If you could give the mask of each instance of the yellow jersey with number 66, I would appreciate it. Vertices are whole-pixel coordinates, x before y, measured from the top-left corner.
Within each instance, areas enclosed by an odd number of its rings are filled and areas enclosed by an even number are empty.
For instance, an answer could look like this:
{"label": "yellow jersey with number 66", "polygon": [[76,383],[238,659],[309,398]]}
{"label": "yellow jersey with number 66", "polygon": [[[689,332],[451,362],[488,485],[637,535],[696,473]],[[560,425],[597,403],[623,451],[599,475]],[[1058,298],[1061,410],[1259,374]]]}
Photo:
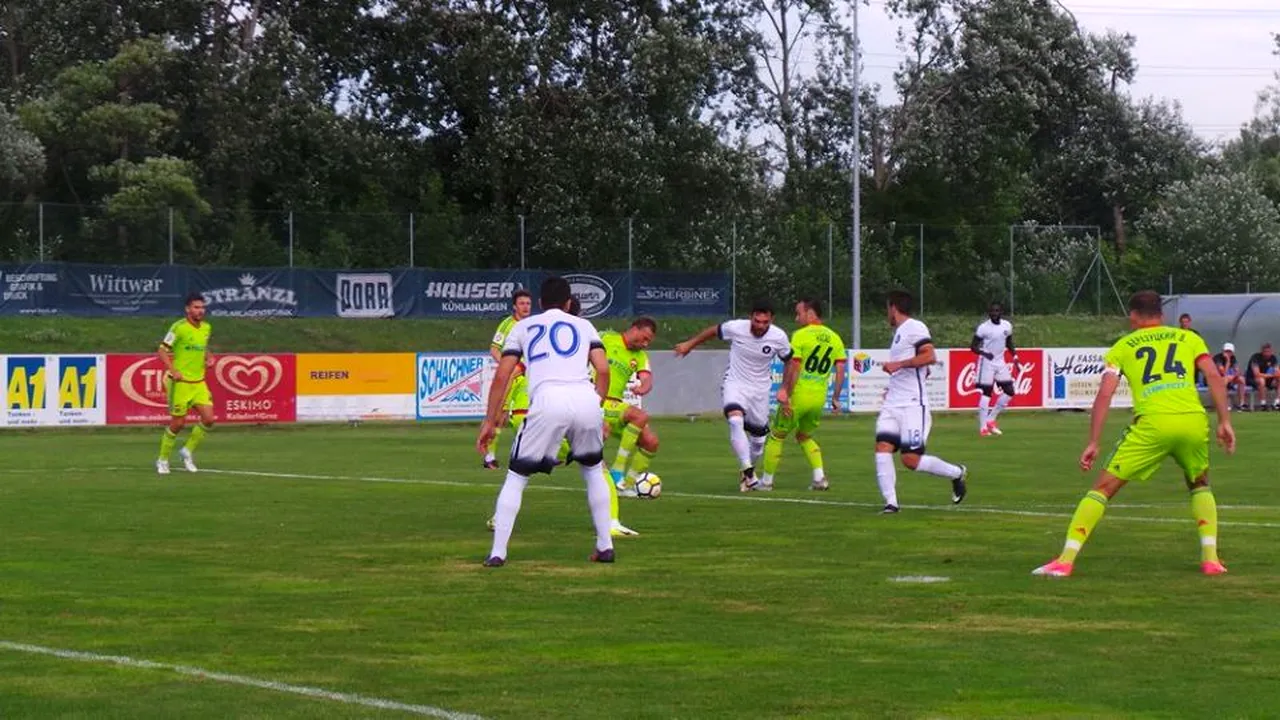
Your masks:
{"label": "yellow jersey with number 66", "polygon": [[1153,415],[1205,414],[1194,379],[1196,362],[1200,357],[1210,355],[1202,338],[1194,332],[1167,326],[1157,326],[1133,331],[1114,344],[1104,358],[1107,371],[1122,374],[1129,384],[1133,399],[1133,414],[1137,417]]}
{"label": "yellow jersey with number 66", "polygon": [[835,365],[846,361],[846,351],[843,341],[835,331],[823,324],[812,324],[800,328],[791,335],[792,362],[801,364],[792,397],[825,403],[831,380],[830,372]]}

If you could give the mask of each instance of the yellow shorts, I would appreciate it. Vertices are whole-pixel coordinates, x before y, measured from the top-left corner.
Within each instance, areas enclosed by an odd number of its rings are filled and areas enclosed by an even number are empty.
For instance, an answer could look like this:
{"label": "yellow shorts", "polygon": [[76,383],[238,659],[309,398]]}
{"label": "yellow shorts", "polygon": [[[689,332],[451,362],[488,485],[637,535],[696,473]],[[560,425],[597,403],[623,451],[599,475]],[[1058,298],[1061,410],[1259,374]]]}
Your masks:
{"label": "yellow shorts", "polygon": [[605,400],[602,406],[607,437],[620,436],[625,425],[624,418],[626,413],[632,406],[624,401],[610,398]]}
{"label": "yellow shorts", "polygon": [[504,407],[508,412],[513,413],[516,411],[527,411],[529,407],[528,382],[526,376],[522,374],[512,380],[508,388],[506,400]]}
{"label": "yellow shorts", "polygon": [[822,418],[825,407],[825,398],[815,399],[807,398],[793,399],[791,404],[792,412],[790,417],[784,416],[780,407],[775,410],[770,421],[770,428],[773,433],[783,437],[787,436],[794,432],[805,435],[810,435],[816,431]]}
{"label": "yellow shorts", "polygon": [[1209,445],[1210,441],[1209,422],[1207,415],[1196,413],[1173,415],[1150,415],[1137,418],[1123,433],[1106,465],[1106,471],[1118,478],[1128,481],[1146,481],[1159,469],[1165,458],[1172,457],[1188,480],[1194,480],[1209,470]]}
{"label": "yellow shorts", "polygon": [[206,381],[194,382],[175,382],[172,378],[166,379],[169,411],[172,417],[185,417],[194,406],[213,406],[212,396]]}

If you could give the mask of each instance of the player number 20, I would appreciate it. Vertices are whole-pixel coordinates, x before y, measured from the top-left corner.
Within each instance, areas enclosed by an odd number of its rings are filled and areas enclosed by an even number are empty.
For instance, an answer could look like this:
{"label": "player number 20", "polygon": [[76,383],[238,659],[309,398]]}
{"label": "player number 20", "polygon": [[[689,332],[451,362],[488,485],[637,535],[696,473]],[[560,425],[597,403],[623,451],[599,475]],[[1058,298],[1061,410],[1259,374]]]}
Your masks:
{"label": "player number 20", "polygon": [[540,324],[531,325],[530,330],[532,334],[528,349],[528,361],[533,362],[547,357],[551,354],[545,350],[538,350],[539,346],[545,338],[548,342],[552,352],[561,357],[569,357],[575,354],[580,346],[580,338],[577,328],[572,324],[562,321],[557,321],[548,326]]}
{"label": "player number 20", "polygon": [[819,356],[819,352],[823,349],[821,347],[817,348],[809,355],[804,364],[803,370],[808,373],[821,374],[826,374],[830,371],[832,364],[831,356],[832,352],[832,348],[828,346],[823,355]]}
{"label": "player number 20", "polygon": [[[1151,347],[1139,347],[1135,352],[1136,359],[1146,361],[1142,379],[1144,384],[1150,384],[1158,382],[1163,378],[1163,374],[1154,372],[1158,354],[1156,349]],[[1186,367],[1176,359],[1177,343],[1170,343],[1166,348],[1163,372],[1173,374],[1183,379],[1186,375]]]}

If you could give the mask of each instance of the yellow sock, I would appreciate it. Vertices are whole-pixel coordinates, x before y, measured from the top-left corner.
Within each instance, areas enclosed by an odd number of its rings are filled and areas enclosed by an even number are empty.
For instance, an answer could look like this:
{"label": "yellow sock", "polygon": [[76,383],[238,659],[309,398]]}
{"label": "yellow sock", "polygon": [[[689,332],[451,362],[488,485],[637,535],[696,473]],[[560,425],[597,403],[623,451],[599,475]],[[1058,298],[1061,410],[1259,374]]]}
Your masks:
{"label": "yellow sock", "polygon": [[170,430],[167,427],[164,431],[161,442],[159,458],[163,460],[167,460],[171,457],[173,449],[177,436]]}
{"label": "yellow sock", "polygon": [[771,479],[776,473],[779,467],[782,458],[784,437],[780,437],[771,433],[766,440],[763,453],[762,470],[764,475]]}
{"label": "yellow sock", "polygon": [[606,478],[608,482],[610,497],[610,516],[612,521],[617,522],[619,521],[619,508],[618,491],[613,481]]}
{"label": "yellow sock", "polygon": [[623,429],[618,450],[610,469],[615,478],[622,476],[625,472],[636,446],[642,430],[629,422]]}
{"label": "yellow sock", "polygon": [[207,427],[202,422],[193,428],[184,446],[189,451],[193,453],[195,452],[211,428]]}
{"label": "yellow sock", "polygon": [[565,463],[570,453],[570,447],[567,440],[562,440],[557,455],[557,459],[561,464]]}
{"label": "yellow sock", "polygon": [[1108,498],[1098,491],[1090,491],[1080,502],[1071,519],[1064,548],[1058,559],[1060,562],[1071,564],[1105,512]]}
{"label": "yellow sock", "polygon": [[639,449],[634,457],[628,470],[628,476],[632,481],[647,470],[650,465],[654,454],[643,449]]}
{"label": "yellow sock", "polygon": [[814,471],[819,471],[823,469],[823,460],[820,447],[813,438],[807,438],[799,444]]}
{"label": "yellow sock", "polygon": [[1197,529],[1201,546],[1201,562],[1218,562],[1217,543],[1217,510],[1215,497],[1208,486],[1192,489],[1191,496],[1191,503],[1193,515],[1197,523]]}

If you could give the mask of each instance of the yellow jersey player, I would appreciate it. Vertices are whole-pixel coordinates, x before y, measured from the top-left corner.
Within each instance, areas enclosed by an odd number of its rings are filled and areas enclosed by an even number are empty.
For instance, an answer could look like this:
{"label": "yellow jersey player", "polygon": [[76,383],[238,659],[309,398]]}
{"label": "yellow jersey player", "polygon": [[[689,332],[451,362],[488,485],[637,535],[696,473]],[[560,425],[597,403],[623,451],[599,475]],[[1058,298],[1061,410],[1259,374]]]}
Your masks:
{"label": "yellow jersey player", "polygon": [[829,489],[820,448],[812,436],[818,426],[828,402],[828,390],[833,367],[835,372],[829,403],[834,413],[840,411],[839,401],[846,374],[846,352],[842,339],[834,330],[822,324],[822,306],[817,299],[805,298],[795,305],[796,320],[800,328],[791,334],[791,359],[786,366],[782,383],[777,395],[778,406],[770,423],[771,433],[764,448],[763,471],[757,491],[773,490],[773,479],[780,463],[785,439],[793,432],[808,460],[813,473],[810,489],[820,491]]}
{"label": "yellow jersey player", "polygon": [[1197,368],[1207,380],[1218,419],[1216,438],[1229,454],[1234,452],[1236,439],[1230,419],[1225,382],[1215,366],[1203,339],[1192,330],[1163,326],[1161,295],[1153,291],[1143,291],[1131,296],[1129,316],[1132,332],[1116,343],[1105,356],[1105,369],[1092,410],[1089,442],[1079,460],[1081,470],[1090,471],[1098,455],[1098,444],[1113,395],[1123,374],[1131,389],[1134,419],[1121,437],[1092,490],[1080,502],[1070,522],[1063,551],[1055,560],[1032,571],[1035,576],[1070,577],[1075,558],[1103,515],[1109,500],[1129,481],[1148,481],[1167,457],[1172,457],[1184,474],[1201,544],[1201,571],[1208,576],[1227,572],[1217,555],[1217,507],[1208,482],[1210,425],[1193,379]]}
{"label": "yellow jersey player", "polygon": [[624,401],[623,397],[633,374],[637,380],[633,392],[640,397],[648,394],[653,386],[652,375],[646,350],[656,335],[657,325],[653,318],[639,317],[623,332],[610,331],[600,334],[610,367],[610,385],[603,405],[606,437],[620,437],[620,444],[610,470],[613,488],[611,511],[613,534],[619,537],[639,534],[620,524],[617,501],[618,494],[635,497],[634,482],[628,483],[628,478],[633,480],[646,470],[658,449],[658,439],[649,424],[649,416],[642,410]]}
{"label": "yellow jersey player", "polygon": [[[530,292],[524,289],[518,289],[512,295],[512,314],[503,319],[496,330],[490,346],[490,353],[496,363],[500,362],[503,344],[515,324],[532,313],[532,297]],[[517,414],[522,421],[528,409],[527,382],[523,374],[523,366],[519,365],[509,387],[503,403],[504,414],[510,419],[514,427],[518,427]],[[485,469],[497,469],[499,466],[496,460],[495,449],[502,428],[499,424],[491,441],[484,449],[482,465]]]}
{"label": "yellow jersey player", "polygon": [[163,435],[156,467],[158,473],[164,475],[170,473],[169,460],[178,435],[185,426],[187,414],[193,409],[200,415],[200,422],[193,430],[179,454],[189,472],[198,472],[193,455],[214,423],[213,400],[205,379],[206,367],[212,363],[212,357],[208,352],[211,326],[205,319],[205,300],[200,293],[192,293],[185,300],[185,317],[171,325],[160,345],[158,355],[166,370],[166,383],[170,422]]}

